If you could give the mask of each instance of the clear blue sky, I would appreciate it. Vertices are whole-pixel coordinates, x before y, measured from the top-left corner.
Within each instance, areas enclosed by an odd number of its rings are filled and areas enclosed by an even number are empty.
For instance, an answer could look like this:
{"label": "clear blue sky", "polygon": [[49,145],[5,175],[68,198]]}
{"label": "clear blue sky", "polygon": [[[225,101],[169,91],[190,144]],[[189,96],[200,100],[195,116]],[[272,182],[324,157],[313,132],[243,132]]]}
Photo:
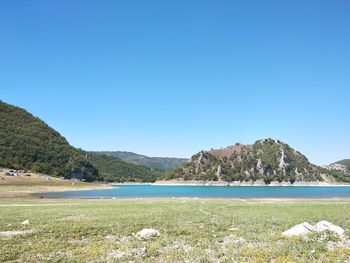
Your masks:
{"label": "clear blue sky", "polygon": [[25,108],[62,133],[72,145],[88,150],[126,150],[154,156],[167,156],[188,157],[199,150],[227,146],[236,142],[251,143],[265,136],[281,139],[302,152],[314,163],[321,164],[350,157],[350,1],[346,0],[230,1],[179,1],[129,1],[34,1],[0,0],[0,99]]}

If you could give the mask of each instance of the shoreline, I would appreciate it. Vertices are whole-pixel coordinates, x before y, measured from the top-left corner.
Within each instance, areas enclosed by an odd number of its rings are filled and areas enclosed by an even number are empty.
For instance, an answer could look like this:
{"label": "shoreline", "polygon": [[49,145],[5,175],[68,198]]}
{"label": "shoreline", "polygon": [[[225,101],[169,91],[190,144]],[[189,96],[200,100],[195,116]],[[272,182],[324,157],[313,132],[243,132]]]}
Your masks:
{"label": "shoreline", "polygon": [[45,174],[29,172],[24,173],[20,173],[16,176],[12,176],[5,174],[9,172],[9,169],[1,168],[0,171],[0,198],[14,198],[18,197],[31,198],[40,198],[40,194],[43,193],[73,191],[91,190],[98,189],[109,189],[113,187],[109,184],[103,183],[92,183],[80,181],[65,180]]}
{"label": "shoreline", "polygon": [[[169,180],[171,181],[159,181],[152,183],[137,183],[133,182],[121,183],[96,184],[84,183],[73,184],[71,183],[63,185],[52,185],[48,184],[30,185],[2,185],[0,188],[0,199],[23,198],[28,198],[39,199],[46,194],[57,192],[63,192],[80,191],[112,189],[122,185],[138,185],[161,186],[208,186],[225,187],[229,186],[236,187],[290,187],[350,187],[350,184],[333,184],[321,182],[297,182],[292,185],[289,183],[283,183],[273,182],[269,185],[259,182],[231,182],[231,183],[220,181],[212,182]],[[203,199],[196,197],[174,197],[176,199],[188,198],[189,199]],[[130,199],[142,199],[140,200],[149,199],[154,199],[154,197],[149,198],[145,197],[140,198],[136,197]],[[164,199],[174,199],[172,197],[168,197]],[[115,199],[126,200],[123,198],[117,198]],[[279,197],[276,199],[285,199]],[[96,199],[94,198],[86,198],[89,199]],[[230,198],[222,198],[225,199],[232,199]],[[252,198],[242,198],[245,199],[250,199]]]}
{"label": "shoreline", "polygon": [[[80,184],[76,186],[74,185],[15,185],[0,185],[0,199],[13,198],[40,198],[42,194],[48,193],[59,192],[81,191],[102,189],[110,189],[114,187],[108,184],[102,184],[82,185]],[[87,182],[83,184],[88,184]]]}
{"label": "shoreline", "polygon": [[[236,181],[232,182],[220,181],[199,181],[191,180],[187,181],[181,180],[166,180],[162,181],[157,181],[153,183],[143,183],[146,184],[158,186],[216,186],[226,186],[253,187],[251,186],[258,187],[303,187],[307,186],[314,187],[350,187],[350,184],[342,183],[338,183],[316,182],[296,182],[292,184],[289,182],[281,182],[274,181],[269,184],[259,180],[255,182],[250,181],[244,182]],[[128,182],[123,184],[129,184]],[[142,182],[137,184],[143,184]]]}
{"label": "shoreline", "polygon": [[107,187],[96,188],[92,187],[82,188],[58,188],[48,189],[28,190],[20,191],[22,190],[0,193],[0,199],[13,198],[39,198],[46,193],[63,192],[79,191],[94,190],[99,190],[110,189],[113,187],[111,186],[105,186]]}

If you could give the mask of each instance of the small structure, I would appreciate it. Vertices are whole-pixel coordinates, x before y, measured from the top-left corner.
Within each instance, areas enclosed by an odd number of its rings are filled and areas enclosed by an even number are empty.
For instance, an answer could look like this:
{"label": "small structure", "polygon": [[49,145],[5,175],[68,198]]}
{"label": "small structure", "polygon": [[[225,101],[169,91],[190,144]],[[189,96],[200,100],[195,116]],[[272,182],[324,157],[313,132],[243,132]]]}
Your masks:
{"label": "small structure", "polygon": [[9,170],[9,172],[6,172],[5,175],[10,176],[19,176],[19,172],[16,170]]}

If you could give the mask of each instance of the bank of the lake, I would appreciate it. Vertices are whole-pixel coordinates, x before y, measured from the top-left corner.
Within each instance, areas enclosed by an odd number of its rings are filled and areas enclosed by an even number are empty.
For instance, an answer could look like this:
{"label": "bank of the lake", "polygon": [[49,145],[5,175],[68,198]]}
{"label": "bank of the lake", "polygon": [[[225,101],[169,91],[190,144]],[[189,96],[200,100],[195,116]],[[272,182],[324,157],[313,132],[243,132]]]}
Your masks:
{"label": "bank of the lake", "polygon": [[106,189],[85,191],[76,191],[53,193],[43,193],[42,196],[49,198],[110,198],[117,199],[140,198],[203,198],[207,199],[234,198],[250,199],[255,198],[336,198],[350,198],[350,186],[330,186],[326,187],[314,186],[302,186],[292,187],[276,186],[272,187],[268,186],[218,186],[164,185],[135,184],[129,185],[119,184],[110,189]]}
{"label": "bank of the lake", "polygon": [[60,192],[89,190],[104,189],[109,189],[113,187],[109,184],[97,183],[91,183],[78,181],[62,180],[59,178],[43,174],[27,173],[30,176],[6,176],[4,173],[0,174],[1,179],[0,182],[0,198],[20,198],[18,197],[33,198],[40,197],[42,192]]}
{"label": "bank of the lake", "polygon": [[[308,182],[304,181],[300,182],[294,182],[293,184],[289,182],[283,182],[273,181],[267,184],[262,180],[250,181],[235,181],[231,182],[223,181],[210,181],[188,180],[159,180],[151,184],[154,185],[161,185],[176,186],[174,185],[183,186],[239,186],[289,186],[345,186],[350,186],[350,183],[334,182],[314,181]],[[141,184],[139,183],[123,183],[126,184]]]}

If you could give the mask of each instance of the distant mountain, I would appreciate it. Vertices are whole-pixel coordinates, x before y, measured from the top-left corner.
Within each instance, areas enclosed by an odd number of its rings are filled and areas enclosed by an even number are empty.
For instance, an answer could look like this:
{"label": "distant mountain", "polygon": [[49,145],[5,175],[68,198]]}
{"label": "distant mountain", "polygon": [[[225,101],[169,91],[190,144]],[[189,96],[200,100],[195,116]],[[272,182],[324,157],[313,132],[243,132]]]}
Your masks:
{"label": "distant mountain", "polygon": [[130,152],[120,151],[102,151],[100,152],[95,152],[93,153],[100,154],[101,154],[109,156],[117,157],[125,161],[130,163],[142,165],[155,169],[167,171],[173,170],[175,168],[181,165],[185,162],[189,160],[188,159],[182,158],[160,157],[150,157]]}
{"label": "distant mountain", "polygon": [[350,177],[343,173],[336,171],[330,171],[321,167],[311,164],[305,156],[293,149],[288,145],[278,140],[268,139],[263,139],[256,142],[252,145],[247,145],[237,144],[226,148],[206,151],[202,151],[192,156],[191,160],[185,163],[180,167],[169,173],[164,179],[202,180],[208,180],[233,181],[263,181],[267,184],[273,181],[286,182],[292,183],[297,182],[326,181],[326,182],[339,181],[350,181]]}
{"label": "distant mountain", "polygon": [[150,182],[155,181],[163,172],[140,165],[130,164],[116,157],[96,154],[77,149],[70,145],[66,139],[40,119],[34,116],[25,110],[0,101],[0,167],[4,167],[16,169],[28,169],[36,172],[69,178],[85,179],[86,181],[103,180],[122,182],[127,181]]}
{"label": "distant mountain", "polygon": [[126,162],[122,160],[117,157],[98,154],[94,152],[90,152],[89,154],[91,157],[90,161],[99,171],[101,176],[105,181],[116,182],[153,182],[157,180],[161,176],[164,174],[164,171],[154,169],[141,165]]}
{"label": "distant mountain", "polygon": [[347,167],[348,171],[350,171],[350,159],[346,159],[336,162],[337,163],[341,165],[345,165],[343,166]]}
{"label": "distant mountain", "polygon": [[329,170],[334,171],[339,171],[348,174],[350,174],[350,159],[343,159],[345,160],[338,161],[329,165],[325,166],[324,167]]}

